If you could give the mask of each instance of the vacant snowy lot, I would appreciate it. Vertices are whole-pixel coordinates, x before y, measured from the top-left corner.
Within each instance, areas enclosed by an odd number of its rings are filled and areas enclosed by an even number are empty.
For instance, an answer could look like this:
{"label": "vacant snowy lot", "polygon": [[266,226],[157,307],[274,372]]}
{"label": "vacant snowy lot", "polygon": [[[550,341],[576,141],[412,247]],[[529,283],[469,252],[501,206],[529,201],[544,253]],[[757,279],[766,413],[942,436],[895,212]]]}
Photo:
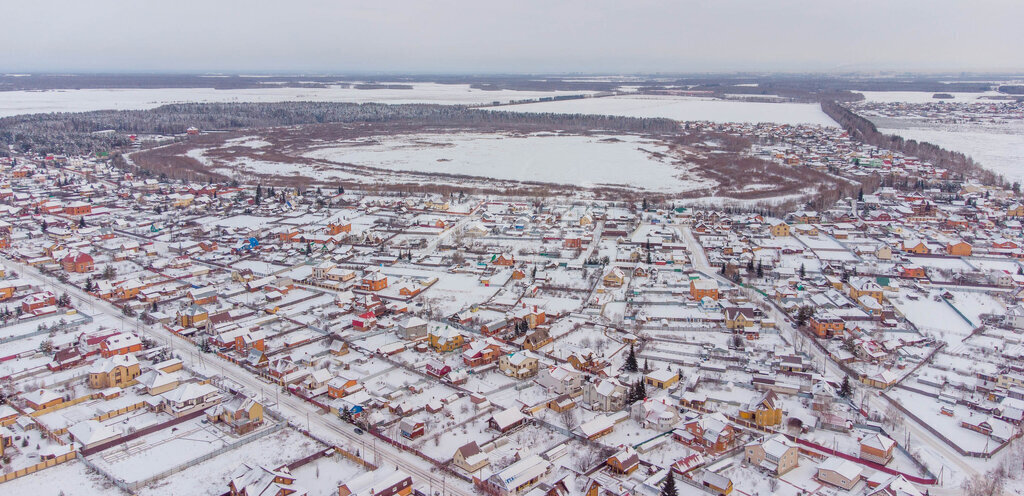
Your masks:
{"label": "vacant snowy lot", "polygon": [[82,463],[76,460],[67,462],[2,484],[2,494],[8,495],[21,494],[30,494],[36,496],[58,496],[63,495],[86,496],[118,496],[126,494],[107,480],[87,467]]}
{"label": "vacant snowy lot", "polygon": [[650,118],[667,118],[682,121],[746,122],[754,123],[769,122],[795,125],[800,124],[836,126],[835,122],[824,113],[817,104],[732,101],[708,98],[652,95],[644,96],[621,96],[558,101],[503,106],[495,110],[521,112],[611,115]]}
{"label": "vacant snowy lot", "polygon": [[[218,495],[224,492],[233,471],[243,464],[260,465],[272,468],[295,461],[325,448],[318,443],[291,429],[284,429],[247,445],[212,458],[140,489],[139,495],[181,494],[202,495]],[[289,449],[279,449],[285,445]]]}

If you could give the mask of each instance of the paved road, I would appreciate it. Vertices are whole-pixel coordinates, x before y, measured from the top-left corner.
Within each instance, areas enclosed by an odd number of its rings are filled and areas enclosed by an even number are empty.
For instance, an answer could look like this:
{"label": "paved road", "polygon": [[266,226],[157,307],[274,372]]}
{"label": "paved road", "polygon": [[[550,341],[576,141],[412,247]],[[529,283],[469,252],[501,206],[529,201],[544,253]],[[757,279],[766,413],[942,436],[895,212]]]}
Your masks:
{"label": "paved road", "polygon": [[[444,488],[443,495],[466,496],[473,494],[468,483],[433,472],[426,462],[412,454],[404,452],[384,442],[375,442],[373,436],[355,434],[353,427],[330,415],[324,415],[315,407],[299,398],[287,394],[276,398],[278,410],[298,425],[306,422],[310,430],[324,436],[331,434],[347,441],[350,448],[359,447],[364,458],[380,466],[387,465],[399,467],[414,477],[414,484],[428,483],[439,493]],[[94,313],[101,313],[120,323],[122,329],[135,330],[166,345],[180,356],[188,367],[214,370],[219,369],[223,377],[246,388],[251,394],[271,392],[280,386],[266,383],[237,365],[199,352],[193,344],[175,336],[161,326],[149,326],[125,317],[120,309],[106,301],[93,297],[78,288],[44,276],[35,269],[8,258],[8,265],[17,271],[21,277],[34,280],[40,285],[50,288],[56,293],[68,292],[77,308]]]}

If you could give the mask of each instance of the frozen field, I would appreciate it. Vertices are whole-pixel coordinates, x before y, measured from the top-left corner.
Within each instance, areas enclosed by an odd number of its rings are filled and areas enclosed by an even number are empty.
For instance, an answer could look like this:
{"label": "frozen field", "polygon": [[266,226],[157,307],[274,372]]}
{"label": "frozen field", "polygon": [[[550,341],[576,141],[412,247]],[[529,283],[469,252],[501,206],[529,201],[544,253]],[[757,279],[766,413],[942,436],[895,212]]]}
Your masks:
{"label": "frozen field", "polygon": [[606,137],[537,135],[515,136],[496,134],[462,134],[458,135],[428,134],[419,135],[377,136],[371,141],[352,141],[307,152],[304,157],[403,171],[467,175],[521,181],[533,181],[593,187],[604,185],[624,185],[658,191],[687,191],[710,185],[706,182],[687,178],[687,168],[667,158],[653,156],[668,151],[664,145],[650,140],[629,136]]}
{"label": "frozen field", "polygon": [[109,89],[56,90],[44,91],[0,91],[0,117],[24,114],[59,112],[80,112],[111,109],[116,110],[148,109],[170,103],[197,102],[275,102],[296,101],[410,103],[462,104],[486,104],[551,96],[590,93],[586,91],[526,91],[504,90],[489,91],[474,89],[465,84],[412,83],[412,89],[359,89],[334,86],[323,88],[294,88],[278,87],[220,90],[212,88]]}
{"label": "frozen field", "polygon": [[559,101],[503,106],[496,110],[507,111],[548,113],[593,114],[653,118],[667,118],[682,121],[746,122],[772,122],[791,125],[802,124],[836,126],[835,122],[824,113],[817,104],[728,101],[708,98],[665,96],[622,96]]}
{"label": "frozen field", "polygon": [[899,135],[903,138],[929,142],[947,149],[966,154],[984,167],[1003,175],[1008,181],[1024,181],[1024,126],[972,127],[961,126],[956,129],[915,128],[899,128],[879,129],[882,133]]}

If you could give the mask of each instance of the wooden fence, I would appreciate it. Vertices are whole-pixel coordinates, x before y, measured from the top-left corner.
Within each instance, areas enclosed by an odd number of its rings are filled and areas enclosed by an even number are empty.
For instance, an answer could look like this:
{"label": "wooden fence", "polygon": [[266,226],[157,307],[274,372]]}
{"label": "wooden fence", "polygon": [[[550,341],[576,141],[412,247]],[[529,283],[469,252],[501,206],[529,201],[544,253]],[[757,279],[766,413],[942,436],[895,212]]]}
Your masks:
{"label": "wooden fence", "polygon": [[48,459],[31,466],[22,468],[0,476],[0,483],[5,482],[34,473],[47,468],[63,463],[76,457],[76,451],[73,450],[69,452],[58,456],[54,458]]}

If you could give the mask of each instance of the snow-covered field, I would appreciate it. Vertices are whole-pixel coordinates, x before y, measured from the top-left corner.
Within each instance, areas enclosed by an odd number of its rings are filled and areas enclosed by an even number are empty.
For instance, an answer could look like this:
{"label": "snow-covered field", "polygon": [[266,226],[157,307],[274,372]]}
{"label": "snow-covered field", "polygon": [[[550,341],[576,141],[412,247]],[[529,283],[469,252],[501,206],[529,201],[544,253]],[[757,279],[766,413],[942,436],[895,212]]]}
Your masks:
{"label": "snow-covered field", "polygon": [[649,95],[645,96],[620,96],[546,102],[504,106],[495,110],[522,112],[612,115],[649,118],[666,118],[683,121],[742,122],[771,122],[794,125],[801,124],[836,126],[835,122],[824,113],[817,104],[790,103],[772,103],[737,101],[730,101],[708,98]]}
{"label": "snow-covered field", "polygon": [[305,153],[306,157],[324,160],[405,171],[467,175],[522,181],[536,181],[592,187],[604,185],[626,185],[656,191],[687,191],[710,185],[705,182],[689,178],[686,166],[652,155],[668,151],[663,144],[632,136],[558,136],[547,134],[516,136],[497,134],[467,134],[433,134],[378,136],[371,141],[361,140],[341,143]]}
{"label": "snow-covered field", "polygon": [[111,109],[117,110],[148,109],[170,103],[197,102],[273,102],[296,101],[410,103],[463,104],[486,104],[552,96],[591,93],[586,91],[530,91],[498,90],[494,91],[474,89],[465,84],[411,83],[412,89],[359,89],[334,86],[323,88],[296,88],[276,87],[221,90],[210,88],[107,89],[56,90],[42,91],[0,91],[0,117],[24,114],[58,112],[80,112]]}
{"label": "snow-covered field", "polygon": [[884,133],[897,135],[907,139],[929,142],[947,149],[964,153],[986,168],[1001,174],[1011,181],[1024,181],[1024,126],[1008,126],[958,126],[954,128],[894,128],[878,129]]}

